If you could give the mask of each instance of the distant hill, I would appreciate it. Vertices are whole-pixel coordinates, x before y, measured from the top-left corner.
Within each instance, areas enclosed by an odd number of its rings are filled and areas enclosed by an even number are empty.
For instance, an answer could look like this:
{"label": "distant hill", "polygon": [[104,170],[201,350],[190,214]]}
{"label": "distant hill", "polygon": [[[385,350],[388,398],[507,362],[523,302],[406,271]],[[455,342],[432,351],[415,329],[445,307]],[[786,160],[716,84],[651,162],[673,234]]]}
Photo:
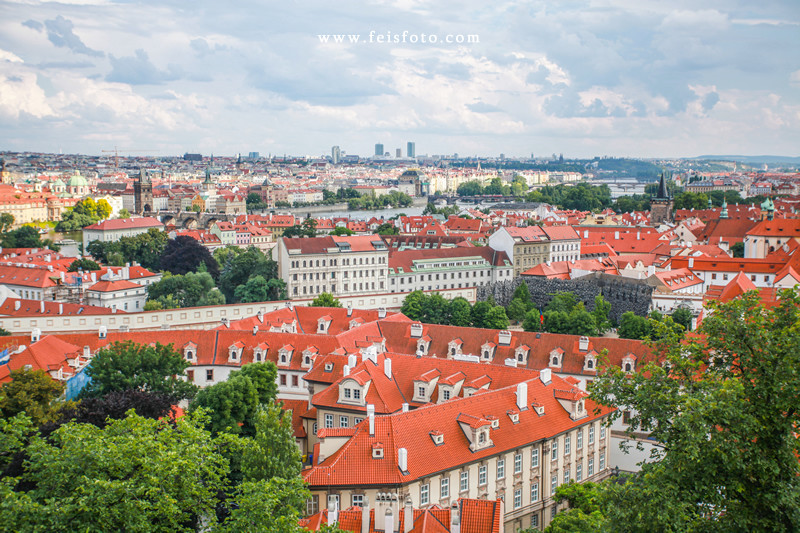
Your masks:
{"label": "distant hill", "polygon": [[699,160],[722,161],[733,161],[753,165],[772,164],[793,165],[791,166],[800,165],[800,157],[766,155],[756,156],[730,155],[703,155],[701,156],[686,159]]}

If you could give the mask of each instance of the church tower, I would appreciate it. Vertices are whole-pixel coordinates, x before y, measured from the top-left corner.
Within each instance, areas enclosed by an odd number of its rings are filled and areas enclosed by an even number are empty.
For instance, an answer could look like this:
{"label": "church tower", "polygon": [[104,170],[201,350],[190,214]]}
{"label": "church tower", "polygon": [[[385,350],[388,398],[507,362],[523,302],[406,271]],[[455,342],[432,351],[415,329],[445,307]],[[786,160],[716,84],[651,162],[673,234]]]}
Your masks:
{"label": "church tower", "polygon": [[140,215],[152,211],[154,203],[153,200],[152,183],[147,173],[144,169],[140,169],[140,172],[136,182],[134,182],[135,213]]}
{"label": "church tower", "polygon": [[650,199],[651,208],[650,217],[652,226],[666,222],[671,222],[673,212],[674,200],[669,193],[666,184],[666,177],[664,172],[662,172],[657,193]]}

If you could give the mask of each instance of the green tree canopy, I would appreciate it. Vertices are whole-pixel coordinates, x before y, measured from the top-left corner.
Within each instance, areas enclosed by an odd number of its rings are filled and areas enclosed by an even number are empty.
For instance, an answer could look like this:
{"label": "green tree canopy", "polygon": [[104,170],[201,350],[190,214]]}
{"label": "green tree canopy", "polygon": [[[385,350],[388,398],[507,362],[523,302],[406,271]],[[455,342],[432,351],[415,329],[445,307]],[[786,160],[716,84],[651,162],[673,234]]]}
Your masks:
{"label": "green tree canopy", "polygon": [[342,306],[341,302],[330,293],[323,292],[312,301],[310,305],[312,307],[332,307],[341,308]]}
{"label": "green tree canopy", "polygon": [[[286,295],[285,283],[278,275],[277,263],[253,246],[249,246],[245,252],[235,255],[229,255],[220,275],[218,286],[226,298],[226,302],[233,303],[238,302],[236,291],[240,286],[246,285],[249,279],[261,276],[266,282],[267,297],[261,300],[250,300],[254,301],[271,301],[285,299]],[[260,283],[250,286],[253,291],[264,285]],[[255,294],[249,290],[248,292],[239,292],[242,296]]]}
{"label": "green tree canopy", "polygon": [[67,270],[69,272],[76,272],[79,270],[89,271],[93,271],[100,270],[102,267],[96,263],[96,262],[86,258],[80,258],[74,260],[69,266]]}
{"label": "green tree canopy", "polygon": [[242,458],[242,469],[246,481],[268,480],[274,477],[289,479],[299,476],[302,466],[300,452],[293,434],[292,419],[292,413],[283,409],[277,403],[273,402],[259,405],[255,412],[253,423],[255,433],[252,439],[248,439]]}
{"label": "green tree canopy", "polygon": [[277,478],[258,481],[247,481],[238,486],[230,501],[232,510],[222,523],[212,528],[213,533],[265,532],[276,533],[303,533],[307,530],[299,525],[298,521],[305,511],[306,499],[311,496],[305,485],[299,477],[289,479]]}
{"label": "green tree canopy", "polygon": [[242,433],[250,435],[254,432],[253,426],[256,412],[259,406],[273,402],[277,392],[277,367],[271,362],[253,363],[243,366],[242,370],[232,372],[227,380],[200,390],[190,405],[190,409],[194,411],[203,408],[209,411],[208,428],[215,434],[222,432],[237,434]]}
{"label": "green tree canopy", "polygon": [[159,262],[160,269],[179,275],[198,271],[201,264],[205,266],[205,270],[215,279],[219,278],[219,266],[209,250],[195,239],[188,236],[178,236],[174,239],[168,240]]}
{"label": "green tree canopy", "polygon": [[648,433],[657,445],[649,461],[631,478],[631,482],[619,487],[605,513],[617,531],[800,531],[800,465],[798,461],[800,416],[797,399],[800,395],[800,300],[796,289],[782,292],[778,306],[764,310],[755,291],[722,305],[712,304],[696,335],[685,339],[668,324],[655,323],[661,340],[653,345],[653,355],[637,363],[636,373],[625,373],[617,365],[603,365],[590,387],[593,398],[600,403],[626,406],[631,412],[630,429]]}
{"label": "green tree canopy", "polygon": [[116,341],[98,351],[91,363],[84,371],[91,381],[82,392],[82,397],[97,397],[111,392],[133,389],[168,393],[176,400],[192,397],[197,389],[194,385],[185,381],[185,370],[189,365],[182,355],[174,350],[172,344],[164,345],[157,343],[153,346],[135,343],[131,341]]}
{"label": "green tree canopy", "polygon": [[27,459],[22,480],[31,490],[14,492],[9,484],[0,482],[0,516],[4,529],[12,531],[195,531],[203,519],[213,515],[218,492],[222,487],[228,463],[214,449],[210,435],[200,427],[195,417],[183,417],[173,424],[141,417],[132,413],[124,419],[112,421],[103,430],[91,424],[69,423],[54,431],[47,440],[34,436],[27,448]]}
{"label": "green tree canopy", "polygon": [[50,377],[48,373],[43,370],[32,370],[20,369],[10,371],[11,382],[4,383],[0,389],[0,413],[3,418],[10,418],[24,412],[37,426],[45,422],[55,419],[62,405],[57,400],[64,390],[64,385]]}
{"label": "green tree canopy", "polygon": [[173,275],[165,273],[161,280],[148,286],[148,297],[149,301],[159,302],[160,308],[166,309],[178,307],[190,307],[210,305],[220,305],[225,303],[225,298],[216,287],[210,274],[206,272],[195,273],[190,271],[184,275]]}
{"label": "green tree canopy", "polygon": [[7,231],[11,230],[14,223],[15,219],[13,215],[9,213],[0,213],[0,234],[4,233]]}
{"label": "green tree canopy", "polygon": [[331,231],[328,235],[337,236],[348,236],[356,234],[354,231],[348,228],[342,226],[338,226]]}
{"label": "green tree canopy", "polygon": [[54,245],[48,240],[43,241],[40,237],[39,231],[35,227],[28,225],[24,225],[19,228],[2,233],[0,241],[0,246],[4,248],[42,248],[46,246],[55,251],[59,248]]}
{"label": "green tree canopy", "polygon": [[147,232],[131,237],[121,237],[118,241],[110,242],[93,241],[88,244],[86,251],[99,261],[105,264],[120,266],[129,263],[137,262],[147,269],[155,271],[159,269],[161,257],[168,241],[168,237],[166,233],[156,228],[150,228]]}

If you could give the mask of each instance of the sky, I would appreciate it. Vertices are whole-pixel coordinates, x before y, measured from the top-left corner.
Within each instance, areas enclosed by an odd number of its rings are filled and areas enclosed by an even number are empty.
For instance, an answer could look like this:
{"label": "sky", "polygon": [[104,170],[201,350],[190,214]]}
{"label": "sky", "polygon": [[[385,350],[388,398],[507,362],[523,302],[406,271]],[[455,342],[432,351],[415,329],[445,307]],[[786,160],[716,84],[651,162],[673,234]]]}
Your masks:
{"label": "sky", "polygon": [[555,153],[570,157],[689,157],[707,154],[800,156],[800,0],[560,0],[519,2],[387,0],[333,2],[329,0],[236,1],[202,0],[64,0],[60,2],[0,0],[0,150],[97,154],[117,148],[121,155],[181,155],[185,152],[234,156],[238,153],[327,155],[335,144],[348,154],[371,156],[376,142],[392,153],[415,141],[417,155],[452,154],[471,156],[543,157]]}

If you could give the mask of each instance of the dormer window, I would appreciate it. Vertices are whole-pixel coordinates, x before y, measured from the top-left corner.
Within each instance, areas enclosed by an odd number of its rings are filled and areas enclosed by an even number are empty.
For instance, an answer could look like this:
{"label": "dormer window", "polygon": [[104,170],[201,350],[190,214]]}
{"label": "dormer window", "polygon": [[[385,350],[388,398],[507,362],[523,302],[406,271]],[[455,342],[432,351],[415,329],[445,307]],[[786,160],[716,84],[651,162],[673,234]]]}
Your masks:
{"label": "dormer window", "polygon": [[513,424],[517,424],[519,421],[519,412],[515,410],[511,410],[513,411],[508,411],[507,415],[508,414],[509,418]]}
{"label": "dormer window", "polygon": [[279,350],[278,359],[278,364],[280,365],[287,366],[291,364],[291,360],[293,352],[293,347],[290,345],[286,345]]}
{"label": "dormer window", "polygon": [[517,347],[515,351],[515,358],[518,364],[523,366],[527,365],[527,360],[529,355],[530,349],[527,345],[522,345]]}
{"label": "dormer window", "polygon": [[552,367],[561,368],[563,360],[564,351],[560,348],[556,348],[550,352],[549,357],[549,366]]}
{"label": "dormer window", "polygon": [[261,343],[255,347],[254,352],[254,362],[264,362],[266,361],[268,346],[266,343]]}
{"label": "dormer window", "polygon": [[494,354],[495,344],[493,343],[485,343],[481,348],[481,355],[483,360],[488,361],[492,358]]}
{"label": "dormer window", "polygon": [[333,363],[327,362],[329,363],[325,363],[324,368],[324,372],[332,372],[334,367]]}
{"label": "dormer window", "polygon": [[430,435],[435,445],[438,446],[442,445],[444,442],[444,437],[442,432],[437,430],[435,430],[430,432]]}
{"label": "dormer window", "polygon": [[[187,361],[192,363],[196,362],[197,346],[193,343],[190,342],[185,344],[183,348],[184,357]],[[86,352],[85,348],[83,352]]]}
{"label": "dormer window", "polygon": [[427,356],[430,343],[430,340],[426,341],[425,339],[420,339],[417,344],[417,354]]}
{"label": "dormer window", "polygon": [[241,361],[242,353],[244,346],[243,342],[239,342],[232,344],[229,348],[229,362],[236,363]]}
{"label": "dormer window", "polygon": [[382,459],[384,456],[382,443],[375,443],[372,447],[372,458],[377,459]]}
{"label": "dormer window", "polygon": [[485,431],[479,431],[478,436],[478,443],[481,448],[484,444],[485,445],[487,439],[487,435]]}
{"label": "dormer window", "polygon": [[589,371],[596,371],[596,352],[592,351],[588,353],[585,357],[584,366],[584,370]]}
{"label": "dormer window", "polygon": [[621,361],[621,366],[624,372],[635,372],[635,357],[632,353],[628,353]]}
{"label": "dormer window", "polygon": [[330,316],[326,316],[319,318],[318,323],[317,334],[327,334],[329,328],[331,324],[332,320]]}
{"label": "dormer window", "polygon": [[448,353],[450,357],[462,354],[462,348],[463,342],[459,339],[453,339],[448,345]]}

